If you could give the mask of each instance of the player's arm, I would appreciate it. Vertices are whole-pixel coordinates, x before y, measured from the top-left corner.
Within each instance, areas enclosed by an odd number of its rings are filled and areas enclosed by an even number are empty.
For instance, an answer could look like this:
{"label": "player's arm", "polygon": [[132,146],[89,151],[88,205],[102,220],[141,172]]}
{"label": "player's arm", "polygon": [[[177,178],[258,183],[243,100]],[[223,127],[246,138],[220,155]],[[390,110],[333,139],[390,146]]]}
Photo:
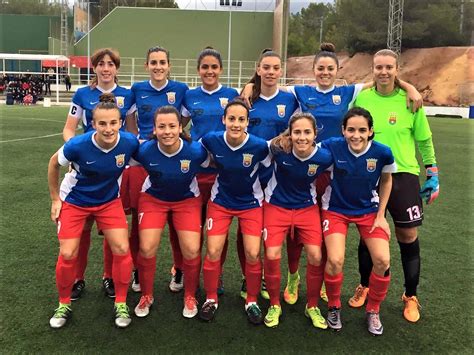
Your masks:
{"label": "player's arm", "polygon": [[63,129],[63,139],[66,143],[68,141],[73,137],[74,137],[79,124],[79,120],[75,117],[70,115],[68,115],[66,122]]}
{"label": "player's arm", "polygon": [[423,105],[423,98],[422,96],[415,87],[407,82],[400,79],[398,79],[398,84],[402,89],[406,91],[407,95],[406,100],[407,109],[408,107],[413,113],[417,112]]}
{"label": "player's arm", "polygon": [[389,197],[391,192],[392,186],[392,174],[389,172],[382,172],[380,180],[379,191],[379,208],[373,225],[370,231],[371,232],[378,227],[382,228],[388,235],[390,237],[391,234],[389,225],[385,217],[385,213]]}
{"label": "player's arm", "polygon": [[53,222],[56,222],[60,212],[62,204],[59,194],[59,183],[60,165],[58,159],[58,152],[56,152],[50,159],[48,166],[48,185],[50,194],[51,202],[51,218]]}
{"label": "player's arm", "polygon": [[136,137],[139,133],[138,127],[137,125],[137,121],[136,112],[132,112],[132,113],[127,114],[126,119],[126,124],[125,126],[127,131],[135,135]]}

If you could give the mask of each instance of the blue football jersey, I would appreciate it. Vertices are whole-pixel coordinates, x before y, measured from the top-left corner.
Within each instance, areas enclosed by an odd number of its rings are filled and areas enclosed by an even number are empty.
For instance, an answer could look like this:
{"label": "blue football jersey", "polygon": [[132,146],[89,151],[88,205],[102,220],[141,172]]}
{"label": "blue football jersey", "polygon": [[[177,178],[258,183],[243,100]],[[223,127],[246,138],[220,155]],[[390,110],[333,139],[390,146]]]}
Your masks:
{"label": "blue football jersey", "polygon": [[332,157],[330,152],[323,148],[316,147],[311,155],[303,159],[293,153],[277,152],[273,154],[273,165],[274,169],[273,174],[265,190],[265,197],[266,201],[277,206],[289,209],[298,209],[307,207],[316,204],[316,195],[315,178],[332,164]]}
{"label": "blue football jersey", "polygon": [[338,137],[342,136],[341,128],[343,117],[351,106],[357,95],[362,89],[363,84],[335,87],[326,91],[322,91],[315,87],[311,86],[297,86],[288,88],[295,96],[298,101],[302,112],[309,112],[316,118],[318,131],[317,138],[317,142],[333,137]]}
{"label": "blue football jersey", "polygon": [[195,176],[200,166],[207,166],[209,162],[208,153],[201,143],[197,142],[188,142],[180,139],[181,143],[179,150],[175,153],[170,155],[161,150],[157,141],[155,139],[142,143],[134,159],[141,163],[149,175],[146,179],[141,190],[160,200],[172,202],[199,196],[200,194],[197,181]]}
{"label": "blue football jersey", "polygon": [[224,110],[228,102],[232,101],[238,94],[237,90],[220,85],[217,89],[211,92],[204,89],[202,86],[194,89],[189,90],[186,92],[183,104],[184,108],[183,113],[184,116],[190,117],[192,126],[190,132],[192,139],[196,141],[202,138],[206,133],[225,130],[225,127],[222,121]]}
{"label": "blue football jersey", "polygon": [[180,82],[169,80],[167,82],[163,87],[157,88],[152,85],[150,80],[134,83],[131,89],[133,107],[137,112],[137,123],[139,131],[139,139],[148,140],[152,138],[154,123],[154,116],[157,109],[166,105],[173,105],[180,113],[186,91],[188,90],[188,86],[185,84]]}
{"label": "blue football jersey", "polygon": [[259,181],[257,172],[260,164],[269,166],[271,162],[267,142],[248,133],[243,143],[237,147],[233,147],[228,144],[225,136],[225,132],[210,132],[202,138],[202,143],[212,155],[218,171],[217,177],[211,191],[211,200],[216,203],[228,209],[242,210],[260,207],[263,200],[263,192]]}
{"label": "blue football jersey", "polygon": [[377,212],[379,207],[378,184],[382,173],[392,173],[396,172],[396,164],[392,153],[389,147],[377,142],[370,141],[366,150],[358,154],[354,153],[349,147],[345,139],[341,138],[333,138],[322,142],[321,146],[328,149],[332,155],[334,163],[331,169],[331,181],[322,197],[322,205],[323,209],[328,210],[347,215],[360,215]]}
{"label": "blue football jersey", "polygon": [[112,148],[107,150],[100,147],[94,139],[95,131],[92,131],[72,138],[59,149],[58,154],[58,160],[60,165],[65,166],[72,162],[72,170],[66,174],[61,184],[60,191],[60,196],[61,200],[81,207],[98,206],[111,201],[119,196],[119,190],[122,174],[132,155],[137,151],[139,143],[135,136],[127,132],[120,132],[116,145]]}
{"label": "blue football jersey", "polygon": [[132,106],[131,91],[116,84],[112,90],[106,91],[97,86],[94,89],[89,86],[79,88],[74,94],[69,112],[69,115],[81,120],[84,132],[88,132],[92,130],[92,112],[95,107],[99,103],[99,99],[102,94],[110,92],[115,96],[116,103],[121,112],[122,126],[121,130],[125,129],[126,115],[132,112],[131,108]]}

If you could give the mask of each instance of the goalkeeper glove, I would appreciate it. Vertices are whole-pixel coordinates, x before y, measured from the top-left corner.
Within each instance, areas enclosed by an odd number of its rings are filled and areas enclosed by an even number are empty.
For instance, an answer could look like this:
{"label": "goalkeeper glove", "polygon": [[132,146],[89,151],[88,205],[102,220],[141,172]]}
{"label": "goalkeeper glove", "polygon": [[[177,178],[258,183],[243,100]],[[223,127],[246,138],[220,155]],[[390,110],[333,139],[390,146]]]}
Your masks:
{"label": "goalkeeper glove", "polygon": [[438,169],[436,164],[431,165],[426,165],[426,180],[421,188],[420,192],[420,196],[425,199],[426,204],[430,204],[439,196],[439,188]]}

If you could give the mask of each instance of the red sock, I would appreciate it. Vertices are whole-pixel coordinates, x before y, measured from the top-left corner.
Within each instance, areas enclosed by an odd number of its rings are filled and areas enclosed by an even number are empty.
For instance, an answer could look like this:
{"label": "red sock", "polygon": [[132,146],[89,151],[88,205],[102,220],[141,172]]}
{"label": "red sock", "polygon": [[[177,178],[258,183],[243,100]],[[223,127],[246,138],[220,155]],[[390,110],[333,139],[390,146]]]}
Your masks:
{"label": "red sock", "polygon": [[218,298],[217,293],[218,281],[220,274],[221,269],[220,264],[220,259],[215,261],[210,261],[206,255],[204,260],[203,269],[204,289],[205,287],[206,295],[207,299],[213,299],[217,302]]}
{"label": "red sock", "polygon": [[334,275],[329,275],[326,271],[324,274],[324,280],[326,287],[326,291],[328,298],[328,307],[334,307],[341,308],[341,303],[340,299],[341,291],[343,280],[343,274],[342,272],[338,274]]}
{"label": "red sock", "polygon": [[112,277],[113,261],[113,255],[110,247],[105,237],[104,236],[103,243],[103,259],[104,269],[103,278],[110,278]]}
{"label": "red sock", "polygon": [[75,279],[78,280],[85,280],[85,271],[87,266],[88,260],[88,253],[90,248],[91,238],[91,229],[84,229],[82,232],[79,247],[77,262],[76,274]]}
{"label": "red sock", "polygon": [[154,280],[156,269],[156,255],[151,257],[152,258],[147,258],[138,253],[137,258],[137,264],[139,273],[141,290],[143,295],[153,296],[153,288]]}
{"label": "red sock", "polygon": [[287,246],[288,264],[288,268],[290,273],[293,274],[297,272],[299,268],[299,263],[302,251],[303,245],[299,243],[294,239],[293,239],[288,236],[287,239]]}
{"label": "red sock", "polygon": [[242,275],[246,275],[245,269],[246,261],[244,245],[243,241],[243,237],[239,224],[237,231],[236,241],[237,247],[237,251],[240,264],[242,273]]}
{"label": "red sock", "polygon": [[380,309],[380,304],[385,298],[387,294],[390,282],[390,275],[386,276],[380,276],[376,274],[372,271],[370,275],[369,282],[369,286],[368,301],[366,307],[366,312],[374,312],[378,313]]}
{"label": "red sock", "polygon": [[77,257],[69,260],[65,259],[59,254],[56,266],[56,283],[59,296],[59,302],[68,304],[72,302],[70,301],[72,287],[74,283],[76,274],[76,267],[78,259]]}
{"label": "red sock", "polygon": [[169,232],[169,236],[173,257],[173,261],[175,269],[178,269],[183,270],[183,258],[180,247],[179,242],[178,236],[173,224],[171,215],[169,215],[168,220]]}
{"label": "red sock", "polygon": [[115,303],[119,303],[126,302],[127,293],[133,266],[132,259],[129,251],[126,255],[113,255],[113,260],[112,275],[114,283],[116,296],[115,299]]}
{"label": "red sock", "polygon": [[320,292],[323,281],[324,273],[324,266],[322,265],[317,266],[308,263],[307,266],[306,276],[307,296],[307,302],[308,308],[317,307],[320,297]]}
{"label": "red sock", "polygon": [[260,291],[261,287],[262,269],[262,265],[260,259],[256,263],[252,264],[246,261],[245,268],[245,274],[247,282],[247,295],[246,304],[257,301],[257,296]]}
{"label": "red sock", "polygon": [[199,279],[201,263],[201,257],[199,256],[193,259],[183,259],[183,263],[184,281],[185,297],[190,296],[194,297],[199,283]]}
{"label": "red sock", "polygon": [[129,243],[131,255],[132,257],[134,268],[136,269],[138,268],[137,259],[139,249],[139,245],[138,218],[138,214],[137,210],[133,209],[132,208],[131,216],[132,214],[131,225]]}
{"label": "red sock", "polygon": [[228,249],[228,236],[227,236],[221,255],[221,269],[223,269],[223,266],[226,260]]}
{"label": "red sock", "polygon": [[270,297],[270,305],[280,305],[280,294],[281,276],[281,272],[280,267],[281,259],[271,260],[265,257],[264,264],[264,270],[266,286],[268,292]]}

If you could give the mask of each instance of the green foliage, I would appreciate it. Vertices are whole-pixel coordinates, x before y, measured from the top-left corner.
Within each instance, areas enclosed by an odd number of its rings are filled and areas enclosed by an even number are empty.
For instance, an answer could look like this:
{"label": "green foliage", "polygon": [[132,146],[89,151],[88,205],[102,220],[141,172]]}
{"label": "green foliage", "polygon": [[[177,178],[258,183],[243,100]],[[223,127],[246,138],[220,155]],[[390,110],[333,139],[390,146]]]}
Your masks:
{"label": "green foliage", "polygon": [[2,0],[0,3],[0,13],[5,14],[21,14],[44,15],[60,15],[61,11],[61,6],[57,3],[51,3],[47,0]]}

